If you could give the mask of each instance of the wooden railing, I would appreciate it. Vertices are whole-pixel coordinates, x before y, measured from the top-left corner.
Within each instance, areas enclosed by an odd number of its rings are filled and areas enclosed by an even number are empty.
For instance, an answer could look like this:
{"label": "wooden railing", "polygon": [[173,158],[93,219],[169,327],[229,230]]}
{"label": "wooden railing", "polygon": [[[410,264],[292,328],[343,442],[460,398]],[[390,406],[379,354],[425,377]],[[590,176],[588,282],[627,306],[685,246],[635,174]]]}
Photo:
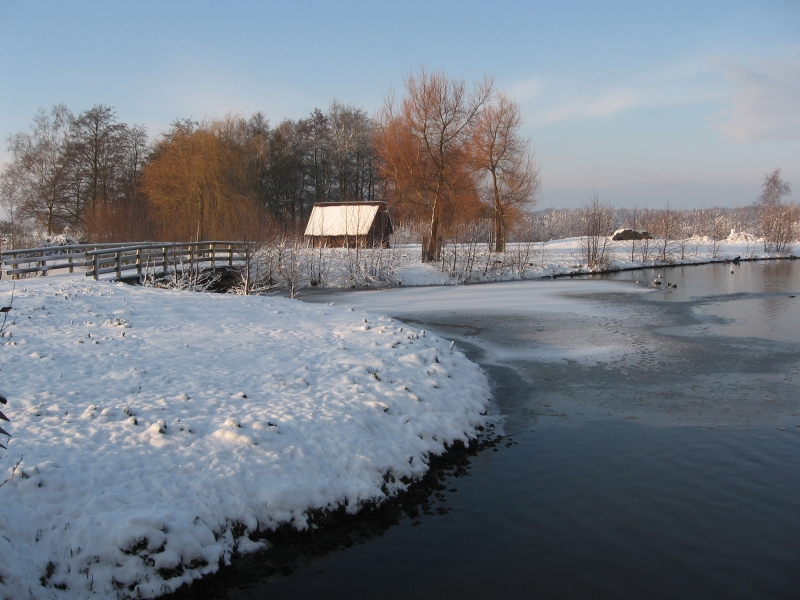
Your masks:
{"label": "wooden railing", "polygon": [[110,244],[77,244],[8,250],[0,252],[3,273],[16,278],[20,275],[35,273],[47,275],[49,271],[62,270],[66,269],[72,274],[77,266],[82,269],[91,265],[87,264],[86,252],[105,247],[113,247],[120,246],[120,243]]}
{"label": "wooden railing", "polygon": [[122,278],[123,274],[135,270],[140,278],[144,272],[152,273],[165,272],[171,267],[177,270],[227,267],[240,266],[249,258],[250,245],[243,242],[219,241],[210,242],[173,243],[130,245],[110,248],[100,248],[86,252],[85,255],[90,262],[85,275],[98,279],[100,275],[113,273],[114,278]]}
{"label": "wooden railing", "polygon": [[226,241],[209,241],[208,242],[170,243],[90,244],[55,246],[4,251],[0,253],[4,273],[15,278],[24,274],[39,273],[45,276],[51,271],[66,270],[71,274],[78,268],[97,280],[102,275],[109,275],[115,279],[164,272],[171,268],[178,270],[241,266],[249,259],[251,248],[246,242]]}

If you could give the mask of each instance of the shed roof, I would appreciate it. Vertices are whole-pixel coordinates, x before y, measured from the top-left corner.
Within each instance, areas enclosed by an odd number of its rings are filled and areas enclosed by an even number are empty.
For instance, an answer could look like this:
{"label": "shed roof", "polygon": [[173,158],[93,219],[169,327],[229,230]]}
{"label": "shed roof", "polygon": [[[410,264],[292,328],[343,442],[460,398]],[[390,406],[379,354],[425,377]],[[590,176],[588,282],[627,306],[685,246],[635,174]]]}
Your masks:
{"label": "shed roof", "polygon": [[377,204],[359,204],[317,205],[313,207],[305,233],[306,236],[367,236],[380,206]]}

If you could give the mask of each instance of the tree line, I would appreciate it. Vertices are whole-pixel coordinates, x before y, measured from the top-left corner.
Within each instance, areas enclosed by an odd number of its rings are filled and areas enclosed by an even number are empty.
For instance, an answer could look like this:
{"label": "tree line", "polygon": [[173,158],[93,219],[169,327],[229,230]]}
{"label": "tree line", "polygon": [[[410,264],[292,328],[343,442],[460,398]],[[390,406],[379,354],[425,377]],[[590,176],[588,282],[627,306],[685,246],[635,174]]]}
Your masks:
{"label": "tree line", "polygon": [[625,242],[629,249],[631,261],[638,260],[643,263],[653,260],[667,262],[675,257],[685,260],[705,240],[711,243],[712,255],[715,256],[721,242],[733,236],[752,242],[753,251],[759,243],[765,252],[787,252],[794,241],[800,239],[800,206],[788,199],[792,186],[781,178],[780,169],[765,174],[761,193],[753,205],[735,208],[717,207],[698,209],[676,209],[668,206],[664,209],[619,208],[615,209],[595,192],[581,208],[538,211],[530,213],[517,223],[515,241],[544,241],[569,238],[582,238],[582,255],[589,267],[604,267],[612,233],[619,229],[628,229],[647,234],[643,239],[632,239]]}
{"label": "tree line", "polygon": [[[77,228],[94,233],[109,216],[109,207],[132,210],[141,202],[140,182],[149,147],[146,131],[142,126],[129,126],[116,120],[113,110],[105,106],[97,106],[75,116],[65,105],[55,105],[50,112],[39,110],[34,116],[30,132],[19,132],[8,137],[8,148],[13,160],[0,174],[0,199],[8,217],[5,227],[13,243],[28,230],[31,224],[50,234],[63,232],[67,228]],[[130,215],[130,225],[135,227],[135,217]]]}
{"label": "tree line", "polygon": [[8,141],[12,160],[0,175],[0,198],[8,216],[7,231],[19,236],[33,225],[50,235],[66,232],[93,241],[247,239],[266,226],[295,231],[304,225],[314,201],[365,201],[377,199],[379,185],[373,147],[374,123],[363,110],[333,102],[326,113],[316,109],[307,119],[285,120],[273,128],[261,112],[246,118],[234,116],[197,122],[190,119],[176,120],[164,134],[150,140],[144,127],[119,122],[112,107],[99,105],[76,116],[62,104],[36,113],[30,131],[13,134]]}
{"label": "tree line", "polygon": [[167,131],[151,140],[143,126],[121,123],[112,107],[99,105],[75,115],[64,104],[36,112],[30,130],[11,135],[7,142],[12,161],[0,173],[0,199],[9,219],[3,226],[13,242],[33,226],[50,235],[66,232],[89,241],[252,239],[271,231],[300,235],[315,202],[387,201],[396,217],[427,221],[431,258],[443,233],[457,224],[479,216],[493,219],[496,248],[503,246],[508,221],[521,206],[535,202],[540,178],[528,141],[520,135],[522,120],[518,106],[487,79],[471,88],[463,81],[423,70],[406,78],[405,96],[397,103],[391,94],[375,119],[353,106],[333,101],[326,111],[315,109],[306,119],[285,119],[274,127],[260,111],[248,117],[229,115],[220,119],[176,120]]}

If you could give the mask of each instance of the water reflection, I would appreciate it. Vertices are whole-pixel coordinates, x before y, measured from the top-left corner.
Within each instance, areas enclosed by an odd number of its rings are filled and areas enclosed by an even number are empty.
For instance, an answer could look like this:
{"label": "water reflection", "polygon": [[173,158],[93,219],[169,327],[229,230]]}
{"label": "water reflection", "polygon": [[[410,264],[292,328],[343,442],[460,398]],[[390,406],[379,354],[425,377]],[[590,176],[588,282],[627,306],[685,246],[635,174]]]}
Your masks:
{"label": "water reflection", "polygon": [[[648,298],[656,302],[692,302],[697,315],[709,326],[702,328],[703,333],[741,337],[752,337],[786,342],[800,339],[800,270],[795,260],[743,262],[739,265],[727,264],[649,269],[597,276],[595,278],[637,282],[641,285],[653,281],[659,274],[664,282],[676,284],[677,288],[662,288]],[[694,328],[692,332],[697,333],[701,328]]]}
{"label": "water reflection", "polygon": [[652,282],[660,275],[664,283],[676,283],[678,288],[669,290],[663,287],[661,296],[655,296],[651,299],[662,301],[685,301],[700,297],[746,293],[776,293],[797,294],[800,287],[800,271],[795,260],[783,260],[779,261],[763,261],[743,262],[739,265],[719,263],[697,266],[682,266],[651,268],[604,274],[584,276],[589,279],[637,282],[641,284]]}

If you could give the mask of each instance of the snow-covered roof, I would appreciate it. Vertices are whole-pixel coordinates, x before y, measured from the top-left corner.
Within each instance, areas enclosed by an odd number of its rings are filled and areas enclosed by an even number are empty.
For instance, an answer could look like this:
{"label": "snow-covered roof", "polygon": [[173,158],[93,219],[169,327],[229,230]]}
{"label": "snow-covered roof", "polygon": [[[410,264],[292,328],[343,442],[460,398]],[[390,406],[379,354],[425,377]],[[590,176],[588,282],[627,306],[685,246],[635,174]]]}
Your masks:
{"label": "snow-covered roof", "polygon": [[379,204],[341,204],[339,205],[321,205],[314,206],[305,232],[305,236],[366,236],[372,224],[379,209]]}

